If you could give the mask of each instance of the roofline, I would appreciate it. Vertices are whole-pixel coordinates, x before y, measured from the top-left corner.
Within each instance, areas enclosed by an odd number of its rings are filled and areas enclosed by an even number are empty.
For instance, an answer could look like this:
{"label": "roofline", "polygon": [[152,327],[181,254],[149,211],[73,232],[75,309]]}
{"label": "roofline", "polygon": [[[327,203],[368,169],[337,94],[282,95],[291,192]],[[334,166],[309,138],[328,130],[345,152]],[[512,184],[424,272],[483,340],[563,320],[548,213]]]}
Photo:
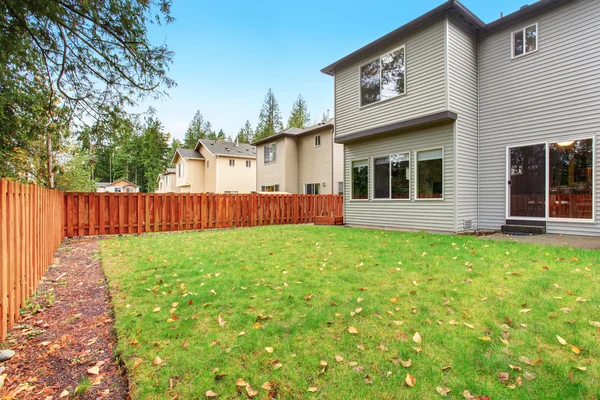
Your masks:
{"label": "roofline", "polygon": [[120,178],[113,182],[109,183],[110,184],[106,186],[111,186],[115,183],[122,181],[124,181],[131,185],[139,188],[140,186],[127,180],[123,178]]}
{"label": "roofline", "polygon": [[[184,157],[179,151],[180,149],[178,148],[174,154],[174,155],[171,161],[171,164],[175,164],[174,163],[175,158],[178,154],[181,158],[186,159],[191,159],[200,160],[204,160],[204,158],[194,157]],[[194,151],[198,151],[196,150],[194,149]]]}
{"label": "roofline", "polygon": [[317,131],[330,126],[333,127],[335,123],[331,122],[327,122],[329,123],[317,124],[310,127],[306,128],[302,131],[297,133],[292,133],[280,132],[262,139],[258,141],[251,143],[256,146],[261,144],[275,140],[282,137],[295,137],[302,136],[309,133]]}
{"label": "roofline", "polygon": [[194,150],[200,152],[200,145],[201,145],[205,148],[206,148],[209,153],[214,157],[216,155],[207,147],[209,146],[204,145],[204,143],[200,142],[203,140],[199,138],[195,147]]}
{"label": "roofline", "polygon": [[335,70],[345,66],[381,48],[391,45],[398,37],[406,34],[423,26],[429,21],[453,9],[457,10],[468,18],[482,34],[498,29],[518,20],[546,9],[553,6],[568,2],[569,0],[540,0],[505,16],[486,24],[466,7],[457,0],[449,0],[439,6],[420,16],[412,20],[400,27],[373,41],[320,70],[323,74],[334,76]]}

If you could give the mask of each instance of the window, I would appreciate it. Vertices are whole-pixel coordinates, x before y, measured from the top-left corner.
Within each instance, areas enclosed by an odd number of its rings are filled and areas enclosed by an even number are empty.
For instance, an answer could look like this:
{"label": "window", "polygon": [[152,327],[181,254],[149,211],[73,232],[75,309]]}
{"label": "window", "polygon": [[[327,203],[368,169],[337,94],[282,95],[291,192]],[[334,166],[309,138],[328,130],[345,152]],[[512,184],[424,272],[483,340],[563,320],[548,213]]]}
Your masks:
{"label": "window", "polygon": [[320,184],[318,183],[308,183],[310,184],[305,184],[305,194],[319,194],[320,192]]}
{"label": "window", "polygon": [[279,190],[279,185],[265,185],[261,187],[261,191],[264,192],[278,192]]}
{"label": "window", "polygon": [[377,158],[374,159],[374,198],[379,199],[410,199],[410,155],[406,153]]}
{"label": "window", "polygon": [[314,138],[314,145],[315,147],[319,147],[321,144],[321,139],[320,135],[316,135]]}
{"label": "window", "polygon": [[183,163],[179,163],[178,166],[178,177],[183,177],[184,173],[184,167]]}
{"label": "window", "polygon": [[135,189],[130,187],[128,187],[127,189],[126,187],[126,192],[135,192]]}
{"label": "window", "polygon": [[238,194],[238,191],[224,191],[224,194]]}
{"label": "window", "polygon": [[443,149],[434,149],[436,150],[418,151],[417,154],[417,199],[443,199]]}
{"label": "window", "polygon": [[368,160],[361,160],[359,161],[352,161],[352,199],[368,199]]}
{"label": "window", "polygon": [[538,47],[538,38],[537,34],[538,28],[538,24],[536,23],[512,33],[512,58],[516,57],[536,51]]}
{"label": "window", "polygon": [[122,192],[122,188],[120,187],[115,187],[114,190],[114,192],[118,192],[116,193]]}
{"label": "window", "polygon": [[593,195],[593,159],[594,153],[592,139],[579,140],[554,143],[549,143],[548,147],[549,199],[549,218],[558,218],[592,219]]}
{"label": "window", "polygon": [[247,168],[251,168],[251,160],[246,160],[246,166]]}
{"label": "window", "polygon": [[405,48],[402,47],[394,51],[364,65],[360,68],[361,102],[361,106],[363,106],[398,96],[405,93]]}
{"label": "window", "polygon": [[170,185],[170,175],[166,175],[165,178],[165,185],[168,185],[166,186]]}
{"label": "window", "polygon": [[339,183],[338,181],[338,194],[343,195],[344,193],[344,183],[340,181]]}
{"label": "window", "polygon": [[163,182],[161,181],[159,185],[159,190],[161,190],[162,192],[163,188]]}
{"label": "window", "polygon": [[272,143],[267,145],[264,147],[264,162],[265,164],[270,163],[272,163],[276,161],[276,149],[277,151],[276,143]]}
{"label": "window", "polygon": [[207,160],[206,163],[206,167],[208,170],[209,166],[209,160]]}
{"label": "window", "polygon": [[231,167],[235,167],[235,159],[229,159],[229,166]]}

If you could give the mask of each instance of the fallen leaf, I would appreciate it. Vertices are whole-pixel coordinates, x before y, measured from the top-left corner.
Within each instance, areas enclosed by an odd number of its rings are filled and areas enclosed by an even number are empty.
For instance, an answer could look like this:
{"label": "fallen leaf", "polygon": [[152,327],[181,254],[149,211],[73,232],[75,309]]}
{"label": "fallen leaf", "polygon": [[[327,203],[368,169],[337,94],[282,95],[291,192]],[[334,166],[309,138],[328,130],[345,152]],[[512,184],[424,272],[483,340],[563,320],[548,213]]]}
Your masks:
{"label": "fallen leaf", "polygon": [[571,350],[576,354],[580,354],[581,350],[577,347],[573,345],[570,345]]}
{"label": "fallen leaf", "polygon": [[501,383],[503,383],[509,380],[510,376],[510,374],[508,373],[502,372],[498,374],[498,378]]}
{"label": "fallen leaf", "polygon": [[63,390],[60,394],[59,398],[63,398],[68,396],[69,395],[69,391],[65,390]]}
{"label": "fallen leaf", "polygon": [[531,311],[531,309],[523,309],[519,311],[522,313],[526,313]]}
{"label": "fallen leaf", "polygon": [[400,299],[396,298],[392,298],[390,299],[391,303],[395,303]]}
{"label": "fallen leaf", "polygon": [[153,361],[153,365],[158,366],[162,364],[163,362],[163,360],[157,355],[155,359]]}
{"label": "fallen leaf", "polygon": [[259,391],[257,390],[253,390],[251,386],[249,385],[246,386],[246,391],[249,397],[252,398],[258,395]]}
{"label": "fallen leaf", "polygon": [[151,311],[155,313],[160,311],[161,309],[160,307],[156,307]]}
{"label": "fallen leaf", "polygon": [[252,329],[258,329],[260,328],[260,324],[261,323],[257,322],[253,324]]}
{"label": "fallen leaf", "polygon": [[218,316],[218,324],[221,326],[226,326],[224,325],[228,322],[223,319],[222,313],[221,312]]}
{"label": "fallen leaf", "polygon": [[367,374],[364,378],[364,382],[367,384],[372,384],[373,382],[373,380],[371,376]]}
{"label": "fallen leaf", "polygon": [[265,350],[269,353],[273,353],[274,349],[271,347],[266,347]]}
{"label": "fallen leaf", "polygon": [[474,326],[470,324],[464,323],[464,325],[471,329],[474,329]]}
{"label": "fallen leaf", "polygon": [[357,328],[353,326],[349,326],[348,328],[348,332],[351,334],[358,334],[358,332]]}
{"label": "fallen leaf", "polygon": [[218,394],[211,390],[208,390],[205,394],[206,397],[209,398],[215,398],[219,396]]}
{"label": "fallen leaf", "polygon": [[487,336],[482,336],[484,337],[479,337],[480,340],[485,341],[491,341],[491,337]]}
{"label": "fallen leaf", "polygon": [[422,352],[422,348],[420,347],[413,347],[413,348],[417,353],[421,353]]}
{"label": "fallen leaf", "polygon": [[141,358],[136,358],[133,364],[133,367],[134,369],[138,367],[143,361]]}
{"label": "fallen leaf", "polygon": [[526,357],[522,356],[519,357],[519,361],[520,361],[528,365],[534,365],[532,361]]}
{"label": "fallen leaf", "polygon": [[561,345],[566,345],[567,343],[565,339],[564,339],[558,335],[556,335],[556,337],[558,341]]}
{"label": "fallen leaf", "polygon": [[596,321],[589,321],[589,324],[592,326],[600,328],[600,322]]}
{"label": "fallen leaf", "polygon": [[520,371],[523,369],[520,366],[508,364],[508,366],[513,370]]}
{"label": "fallen leaf", "polygon": [[359,303],[363,301],[364,299],[362,297],[358,297],[356,301],[358,302],[356,303]]}
{"label": "fallen leaf", "polygon": [[312,393],[316,393],[318,390],[318,388],[316,387],[310,387],[306,390]]}
{"label": "fallen leaf", "polygon": [[437,386],[436,389],[436,390],[440,395],[444,397],[448,395],[451,391],[451,389],[449,388],[442,388],[441,386]]}
{"label": "fallen leaf", "polygon": [[405,380],[405,384],[410,387],[414,387],[416,383],[416,378],[413,376],[409,374],[407,374]]}
{"label": "fallen leaf", "polygon": [[304,297],[304,299],[305,301],[309,301],[314,295],[315,294],[310,294]]}
{"label": "fallen leaf", "polygon": [[463,393],[463,397],[468,400],[471,400],[475,398],[475,397],[469,390],[465,390]]}
{"label": "fallen leaf", "polygon": [[95,366],[87,369],[87,373],[91,375],[98,375],[99,373],[99,367],[97,366]]}
{"label": "fallen leaf", "polygon": [[413,338],[413,341],[419,344],[422,342],[422,339],[419,333],[420,332],[415,332],[415,335],[414,333],[412,340]]}
{"label": "fallen leaf", "polygon": [[236,386],[240,387],[244,387],[248,386],[248,382],[247,384],[243,379],[240,378],[236,380]]}
{"label": "fallen leaf", "polygon": [[342,356],[338,355],[337,356],[336,354],[335,359],[338,363],[340,363],[345,359]]}
{"label": "fallen leaf", "polygon": [[586,371],[587,369],[587,367],[577,366],[575,366],[573,367],[581,371]]}
{"label": "fallen leaf", "polygon": [[405,361],[401,359],[400,358],[400,363],[406,368],[410,367],[412,364],[412,360],[410,359],[406,361]]}
{"label": "fallen leaf", "polygon": [[272,390],[272,384],[268,381],[264,383],[261,387],[261,388],[265,390],[270,391]]}
{"label": "fallen leaf", "polygon": [[531,372],[525,371],[524,373],[524,377],[529,380],[534,380],[536,378],[536,374]]}
{"label": "fallen leaf", "polygon": [[443,367],[442,366],[441,370],[444,371],[448,370],[452,368],[451,365],[448,365]]}

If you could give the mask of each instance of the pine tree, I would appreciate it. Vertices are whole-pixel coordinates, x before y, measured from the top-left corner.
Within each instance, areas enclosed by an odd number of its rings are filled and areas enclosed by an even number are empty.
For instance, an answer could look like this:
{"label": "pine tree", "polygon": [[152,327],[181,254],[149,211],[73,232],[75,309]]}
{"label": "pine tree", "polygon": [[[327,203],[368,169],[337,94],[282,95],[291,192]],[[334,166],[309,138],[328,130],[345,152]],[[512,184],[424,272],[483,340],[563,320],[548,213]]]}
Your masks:
{"label": "pine tree", "polygon": [[198,110],[189,125],[184,138],[183,144],[184,148],[194,149],[199,139],[204,139],[208,138],[211,131],[211,123],[205,119],[200,110]]}
{"label": "pine tree", "polygon": [[301,94],[299,94],[297,100],[293,103],[291,114],[288,120],[288,128],[294,127],[299,128],[304,128],[308,126],[310,122],[310,114],[308,111],[307,104]]}
{"label": "pine tree", "polygon": [[249,120],[247,120],[245,124],[240,130],[237,135],[237,140],[241,143],[252,143],[254,140],[254,132],[252,128],[251,124]]}
{"label": "pine tree", "polygon": [[155,190],[157,186],[156,178],[158,174],[163,172],[170,160],[168,160],[169,150],[169,134],[162,131],[163,127],[159,120],[151,117],[146,122],[141,138],[140,161],[137,166],[140,169],[137,176],[138,184],[144,192],[150,192]]}
{"label": "pine tree", "polygon": [[283,129],[282,119],[278,104],[270,87],[267,93],[259,116],[259,120],[255,135],[254,140],[259,140],[272,135]]}
{"label": "pine tree", "polygon": [[224,129],[220,129],[217,135],[217,139],[216,140],[220,141],[224,141],[226,138],[226,136],[223,130]]}

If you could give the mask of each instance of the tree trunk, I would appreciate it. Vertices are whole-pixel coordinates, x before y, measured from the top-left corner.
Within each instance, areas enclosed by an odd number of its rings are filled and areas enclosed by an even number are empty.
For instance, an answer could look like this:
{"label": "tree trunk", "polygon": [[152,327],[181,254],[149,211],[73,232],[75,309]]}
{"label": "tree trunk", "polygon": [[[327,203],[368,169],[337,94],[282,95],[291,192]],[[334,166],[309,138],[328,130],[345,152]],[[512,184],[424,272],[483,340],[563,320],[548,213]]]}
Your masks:
{"label": "tree trunk", "polygon": [[46,135],[47,143],[47,153],[48,161],[47,159],[48,175],[48,184],[49,188],[54,189],[55,185],[54,184],[53,163],[52,144],[52,139],[50,131],[48,130]]}

